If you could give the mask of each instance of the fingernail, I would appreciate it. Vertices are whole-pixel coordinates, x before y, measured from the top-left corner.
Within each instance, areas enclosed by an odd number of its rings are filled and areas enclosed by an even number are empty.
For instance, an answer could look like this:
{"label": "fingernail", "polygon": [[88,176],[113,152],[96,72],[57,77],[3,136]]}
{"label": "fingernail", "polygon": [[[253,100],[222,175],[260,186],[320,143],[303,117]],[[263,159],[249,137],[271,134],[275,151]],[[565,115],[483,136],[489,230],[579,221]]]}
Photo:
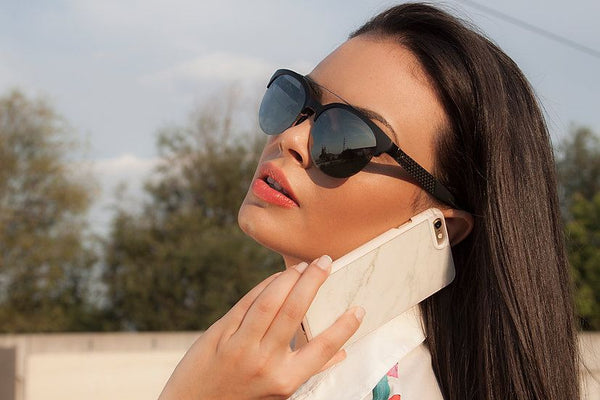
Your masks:
{"label": "fingernail", "polygon": [[354,314],[358,321],[361,322],[365,315],[365,311],[364,308],[360,307],[356,307],[354,310]]}
{"label": "fingernail", "polygon": [[332,261],[331,257],[327,255],[323,255],[317,260],[316,265],[323,270],[327,271],[330,269],[332,262]]}
{"label": "fingernail", "polygon": [[301,262],[294,267],[299,273],[303,273],[306,268],[307,268],[308,264],[305,262]]}

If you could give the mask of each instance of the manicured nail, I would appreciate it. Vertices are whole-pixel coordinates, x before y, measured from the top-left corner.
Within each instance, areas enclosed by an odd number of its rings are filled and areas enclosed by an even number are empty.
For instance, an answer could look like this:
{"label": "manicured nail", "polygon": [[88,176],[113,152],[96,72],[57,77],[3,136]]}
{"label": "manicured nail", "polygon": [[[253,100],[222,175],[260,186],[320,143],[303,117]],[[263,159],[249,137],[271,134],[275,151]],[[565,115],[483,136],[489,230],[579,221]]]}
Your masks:
{"label": "manicured nail", "polygon": [[365,309],[359,306],[360,307],[356,307],[353,312],[358,321],[361,322],[365,315]]}
{"label": "manicured nail", "polygon": [[316,265],[320,268],[326,271],[329,271],[332,263],[332,261],[331,257],[327,255],[323,255],[317,260]]}
{"label": "manicured nail", "polygon": [[299,273],[303,273],[306,268],[307,268],[308,264],[309,263],[303,262],[301,262],[294,267]]}

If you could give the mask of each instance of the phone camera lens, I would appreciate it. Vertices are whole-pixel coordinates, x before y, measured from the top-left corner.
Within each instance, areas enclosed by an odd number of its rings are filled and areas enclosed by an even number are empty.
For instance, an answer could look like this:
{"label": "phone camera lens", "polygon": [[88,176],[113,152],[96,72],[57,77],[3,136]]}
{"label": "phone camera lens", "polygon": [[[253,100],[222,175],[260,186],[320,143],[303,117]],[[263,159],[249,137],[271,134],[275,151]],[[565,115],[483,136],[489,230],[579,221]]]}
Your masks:
{"label": "phone camera lens", "polygon": [[442,223],[439,219],[435,221],[434,224],[435,229],[440,229],[442,227]]}

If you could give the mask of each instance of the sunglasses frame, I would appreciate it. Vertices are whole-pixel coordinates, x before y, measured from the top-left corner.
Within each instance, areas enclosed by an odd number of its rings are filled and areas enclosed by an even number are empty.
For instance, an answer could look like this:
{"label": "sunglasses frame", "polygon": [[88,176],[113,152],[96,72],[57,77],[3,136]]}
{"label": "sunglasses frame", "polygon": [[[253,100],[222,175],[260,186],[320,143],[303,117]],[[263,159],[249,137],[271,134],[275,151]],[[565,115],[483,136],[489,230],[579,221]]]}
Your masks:
{"label": "sunglasses frame", "polygon": [[[416,182],[422,188],[438,200],[455,208],[460,209],[452,193],[431,174],[395,144],[385,132],[367,116],[349,104],[336,102],[324,105],[316,99],[312,85],[319,85],[311,81],[305,76],[287,69],[279,69],[273,75],[269,81],[267,88],[279,77],[285,75],[290,76],[300,82],[305,92],[304,104],[295,120],[279,134],[293,126],[297,125],[314,115],[315,122],[322,113],[333,108],[341,108],[353,114],[363,121],[371,130],[375,138],[376,145],[370,158],[386,153],[390,155]],[[318,165],[313,160],[313,164],[320,169]]]}

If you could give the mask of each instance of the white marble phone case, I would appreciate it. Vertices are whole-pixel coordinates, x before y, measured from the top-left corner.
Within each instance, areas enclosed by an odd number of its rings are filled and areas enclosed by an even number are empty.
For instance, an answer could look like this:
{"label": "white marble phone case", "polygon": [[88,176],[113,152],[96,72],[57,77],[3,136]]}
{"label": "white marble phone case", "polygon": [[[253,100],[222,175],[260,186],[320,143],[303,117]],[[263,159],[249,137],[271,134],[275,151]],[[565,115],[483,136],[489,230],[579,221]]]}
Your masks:
{"label": "white marble phone case", "polygon": [[[334,323],[337,318],[352,306],[360,305],[367,311],[360,328],[346,343],[345,347],[394,318],[447,285],[454,279],[455,271],[443,215],[438,209],[432,208],[415,216],[407,223],[386,232],[340,258],[333,263],[331,274],[321,287],[307,312],[303,322],[303,327],[308,340],[316,336]],[[442,226],[436,230],[434,223],[441,220]]]}

